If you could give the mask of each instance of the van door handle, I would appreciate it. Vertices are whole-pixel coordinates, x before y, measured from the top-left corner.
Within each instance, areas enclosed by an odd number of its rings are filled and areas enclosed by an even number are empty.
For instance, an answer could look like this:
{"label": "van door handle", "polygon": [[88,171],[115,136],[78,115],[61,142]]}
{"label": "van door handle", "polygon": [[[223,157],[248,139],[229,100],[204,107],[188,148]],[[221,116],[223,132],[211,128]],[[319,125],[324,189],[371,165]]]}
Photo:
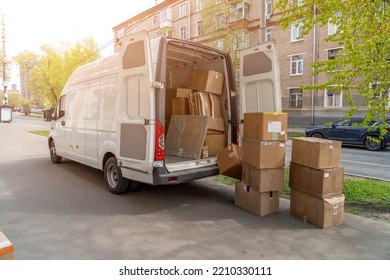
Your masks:
{"label": "van door handle", "polygon": [[65,126],[65,121],[61,121],[61,125],[64,126]]}

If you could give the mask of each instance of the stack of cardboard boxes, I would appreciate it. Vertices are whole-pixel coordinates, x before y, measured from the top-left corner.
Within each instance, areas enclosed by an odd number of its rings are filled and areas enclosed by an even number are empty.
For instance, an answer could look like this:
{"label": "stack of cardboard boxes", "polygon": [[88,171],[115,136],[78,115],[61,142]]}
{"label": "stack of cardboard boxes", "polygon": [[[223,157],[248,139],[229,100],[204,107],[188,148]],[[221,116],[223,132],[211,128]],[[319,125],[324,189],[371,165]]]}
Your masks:
{"label": "stack of cardboard boxes", "polygon": [[178,88],[167,90],[166,107],[166,127],[168,127],[166,141],[166,153],[174,155],[198,159],[213,156],[226,147],[227,143],[227,138],[225,132],[225,125],[222,113],[221,95],[223,90],[224,78],[223,74],[215,71],[207,70],[199,70],[191,69],[188,80],[186,84],[187,88]]}
{"label": "stack of cardboard boxes", "polygon": [[340,166],[341,146],[341,142],[315,138],[294,138],[292,144],[292,155],[290,164],[289,185],[291,189],[290,208],[290,212],[294,215],[321,228],[326,228],[343,223],[344,219],[344,196],[342,193],[344,169]]}
{"label": "stack of cardboard boxes", "polygon": [[244,136],[242,142],[242,180],[235,185],[235,204],[240,207],[260,216],[268,215],[279,211],[279,191],[283,189],[286,145],[287,135],[287,113],[263,113],[244,113]]}

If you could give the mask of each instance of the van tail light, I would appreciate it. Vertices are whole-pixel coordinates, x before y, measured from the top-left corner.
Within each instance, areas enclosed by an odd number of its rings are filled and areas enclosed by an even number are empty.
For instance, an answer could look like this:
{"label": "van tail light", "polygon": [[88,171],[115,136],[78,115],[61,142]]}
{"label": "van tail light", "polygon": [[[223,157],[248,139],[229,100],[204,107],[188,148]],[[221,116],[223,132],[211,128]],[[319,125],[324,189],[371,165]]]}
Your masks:
{"label": "van tail light", "polygon": [[163,161],[165,157],[164,146],[164,138],[165,130],[163,126],[159,120],[156,121],[155,132],[155,161]]}

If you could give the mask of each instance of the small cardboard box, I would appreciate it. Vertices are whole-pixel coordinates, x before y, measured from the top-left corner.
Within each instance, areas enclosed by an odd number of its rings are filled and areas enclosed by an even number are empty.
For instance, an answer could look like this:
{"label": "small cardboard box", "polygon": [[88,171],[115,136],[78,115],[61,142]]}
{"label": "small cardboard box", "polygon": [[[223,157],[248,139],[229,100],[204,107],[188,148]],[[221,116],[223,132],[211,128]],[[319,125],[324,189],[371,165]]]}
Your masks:
{"label": "small cardboard box", "polygon": [[260,113],[244,113],[244,137],[260,140],[270,140],[287,141],[287,113],[258,112]]}
{"label": "small cardboard box", "polygon": [[210,70],[191,69],[189,75],[188,83],[187,84],[187,88],[194,90],[212,93],[221,95],[224,82],[224,77],[223,73],[218,72]]}
{"label": "small cardboard box", "polygon": [[193,92],[192,89],[182,88],[177,88],[176,91],[176,97],[188,98],[191,93]]}
{"label": "small cardboard box", "polygon": [[339,141],[330,140],[308,137],[301,137],[299,138],[293,138],[292,143],[292,150],[291,161],[299,164],[318,169],[340,167],[341,149],[341,142]]}
{"label": "small cardboard box", "polygon": [[255,190],[259,192],[277,191],[281,191],[284,186],[284,168],[259,169],[248,164],[243,161],[242,172],[242,182],[251,187]]}
{"label": "small cardboard box", "polygon": [[214,134],[206,135],[206,137],[203,150],[203,158],[212,157],[210,156],[215,156],[227,146],[227,141],[226,134],[222,133],[223,134]]}
{"label": "small cardboard box", "polygon": [[259,169],[278,168],[283,168],[285,164],[286,142],[284,141],[264,141],[243,137],[242,146],[243,150],[242,161],[250,165]]}
{"label": "small cardboard box", "polygon": [[8,238],[0,231],[0,260],[13,260],[15,259],[14,252],[14,246]]}
{"label": "small cardboard box", "polygon": [[220,174],[241,180],[242,168],[241,154],[241,150],[240,147],[234,144],[231,144],[217,154],[218,167],[219,167]]}
{"label": "small cardboard box", "polygon": [[341,224],[344,222],[344,202],[345,198],[343,194],[323,199],[318,198],[293,189],[291,189],[290,204],[290,213],[304,220],[304,222],[308,222],[317,226],[321,228],[329,228],[329,227]]}
{"label": "small cardboard box", "polygon": [[172,100],[172,115],[189,115],[190,111],[189,110],[189,105],[188,98],[180,97],[174,97]]}
{"label": "small cardboard box", "polygon": [[321,169],[316,169],[302,165],[290,161],[289,186],[293,189],[315,196],[322,199],[342,194],[344,173],[344,168],[340,167]]}
{"label": "small cardboard box", "polygon": [[235,187],[235,205],[240,207],[250,212],[262,217],[279,211],[279,191],[262,192],[258,192],[251,187],[241,182],[236,182]]}
{"label": "small cardboard box", "polygon": [[189,158],[196,159],[201,159],[202,150],[204,145],[209,117],[203,116],[181,115],[172,115],[168,130],[166,139],[165,144],[165,150],[166,154]]}

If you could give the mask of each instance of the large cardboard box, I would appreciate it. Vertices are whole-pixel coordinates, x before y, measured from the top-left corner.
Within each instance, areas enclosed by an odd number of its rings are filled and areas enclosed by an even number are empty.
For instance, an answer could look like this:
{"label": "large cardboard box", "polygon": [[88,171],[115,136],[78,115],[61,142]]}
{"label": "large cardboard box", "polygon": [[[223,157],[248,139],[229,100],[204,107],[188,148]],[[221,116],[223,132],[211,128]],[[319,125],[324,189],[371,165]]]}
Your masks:
{"label": "large cardboard box", "polygon": [[313,224],[321,228],[328,228],[332,226],[338,225],[344,222],[344,202],[345,198],[343,194],[323,199],[292,189],[291,188],[290,205],[290,212],[294,215],[304,220],[304,222],[308,222]]}
{"label": "large cardboard box", "polygon": [[292,150],[291,161],[296,163],[318,169],[327,168],[340,167],[341,147],[341,142],[339,141],[330,140],[308,137],[302,137],[298,138],[293,138],[292,143]]}
{"label": "large cardboard box", "polygon": [[189,106],[188,98],[180,97],[174,97],[172,100],[172,115],[190,115]]}
{"label": "large cardboard box", "polygon": [[259,192],[277,191],[281,191],[284,186],[284,168],[259,169],[248,164],[243,161],[242,168],[242,182],[251,187],[255,190]]}
{"label": "large cardboard box", "polygon": [[203,158],[212,157],[210,156],[215,156],[227,146],[227,141],[226,134],[222,133],[223,134],[216,134],[206,135],[206,137],[203,149]]}
{"label": "large cardboard box", "polygon": [[241,150],[240,147],[234,144],[231,144],[217,154],[217,160],[220,173],[220,174],[241,180],[242,170]]}
{"label": "large cardboard box", "polygon": [[302,165],[290,161],[289,186],[292,188],[305,193],[321,198],[326,198],[342,194],[344,173],[344,168],[340,167],[321,169],[316,169]]}
{"label": "large cardboard box", "polygon": [[285,166],[286,141],[264,141],[243,137],[242,144],[243,151],[242,160],[246,163],[254,167],[261,169],[276,168],[281,168]]}
{"label": "large cardboard box", "polygon": [[193,92],[192,89],[182,88],[177,88],[176,91],[176,97],[188,98],[191,93]]}
{"label": "large cardboard box", "polygon": [[287,113],[258,112],[260,113],[244,113],[244,137],[260,140],[272,140],[287,141]]}
{"label": "large cardboard box", "polygon": [[166,154],[190,158],[195,159],[201,159],[202,150],[204,145],[209,117],[203,116],[181,115],[172,115],[167,134],[165,145],[165,150]]}
{"label": "large cardboard box", "polygon": [[279,211],[279,191],[263,192],[258,192],[251,187],[241,182],[236,182],[235,187],[235,205],[240,207],[246,210],[259,216],[265,216]]}
{"label": "large cardboard box", "polygon": [[189,74],[189,80],[188,78],[187,88],[199,91],[202,91],[217,94],[221,94],[224,82],[224,74],[219,72],[208,70],[192,69]]}
{"label": "large cardboard box", "polygon": [[225,132],[225,126],[224,119],[222,118],[218,118],[210,117],[209,120],[208,125],[208,129],[207,134],[210,134],[221,133]]}
{"label": "large cardboard box", "polygon": [[8,238],[0,231],[0,260],[13,260],[15,259],[14,252],[14,246]]}

